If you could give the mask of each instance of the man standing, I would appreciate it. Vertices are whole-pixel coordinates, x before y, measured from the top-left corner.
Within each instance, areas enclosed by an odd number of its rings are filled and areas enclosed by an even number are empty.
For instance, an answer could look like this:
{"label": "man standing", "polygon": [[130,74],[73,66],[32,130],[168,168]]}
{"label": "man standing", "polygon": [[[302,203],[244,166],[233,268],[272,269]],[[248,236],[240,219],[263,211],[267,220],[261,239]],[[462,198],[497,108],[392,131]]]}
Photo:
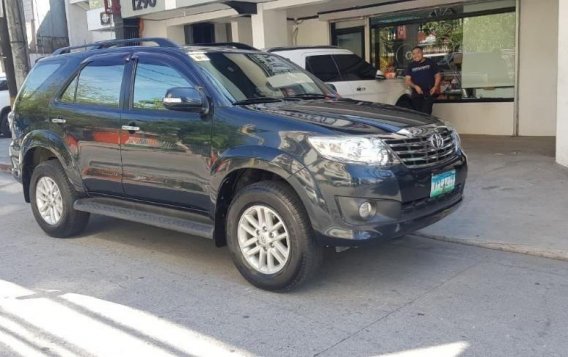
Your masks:
{"label": "man standing", "polygon": [[412,94],[411,98],[414,109],[428,114],[432,114],[432,108],[435,95],[439,93],[442,76],[441,72],[435,62],[430,59],[424,57],[422,48],[417,46],[412,51],[413,62],[408,67],[405,72],[405,84],[412,89]]}

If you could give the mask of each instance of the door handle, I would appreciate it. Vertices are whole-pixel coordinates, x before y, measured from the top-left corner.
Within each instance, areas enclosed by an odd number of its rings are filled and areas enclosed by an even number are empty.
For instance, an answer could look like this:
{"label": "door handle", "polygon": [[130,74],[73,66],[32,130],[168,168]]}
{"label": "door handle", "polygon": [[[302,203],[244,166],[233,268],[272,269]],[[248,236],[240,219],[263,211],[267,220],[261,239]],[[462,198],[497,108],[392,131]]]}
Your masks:
{"label": "door handle", "polygon": [[364,91],[367,89],[364,87],[359,87],[355,90],[360,91]]}
{"label": "door handle", "polygon": [[51,121],[52,123],[57,124],[65,124],[66,122],[66,120],[60,117],[56,118],[52,118]]}
{"label": "door handle", "polygon": [[131,132],[139,131],[140,129],[139,127],[130,125],[123,125],[122,128],[124,130]]}

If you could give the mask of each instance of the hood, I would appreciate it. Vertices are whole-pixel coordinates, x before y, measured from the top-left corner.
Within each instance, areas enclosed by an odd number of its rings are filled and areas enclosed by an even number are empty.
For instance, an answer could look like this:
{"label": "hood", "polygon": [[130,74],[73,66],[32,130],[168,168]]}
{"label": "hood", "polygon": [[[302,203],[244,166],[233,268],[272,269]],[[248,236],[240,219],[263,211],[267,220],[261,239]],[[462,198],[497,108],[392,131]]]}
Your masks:
{"label": "hood", "polygon": [[404,128],[432,124],[440,122],[437,118],[415,111],[389,105],[345,99],[333,100],[290,101],[247,106],[248,109],[285,117],[310,123],[333,130],[353,134],[381,134],[394,133]]}

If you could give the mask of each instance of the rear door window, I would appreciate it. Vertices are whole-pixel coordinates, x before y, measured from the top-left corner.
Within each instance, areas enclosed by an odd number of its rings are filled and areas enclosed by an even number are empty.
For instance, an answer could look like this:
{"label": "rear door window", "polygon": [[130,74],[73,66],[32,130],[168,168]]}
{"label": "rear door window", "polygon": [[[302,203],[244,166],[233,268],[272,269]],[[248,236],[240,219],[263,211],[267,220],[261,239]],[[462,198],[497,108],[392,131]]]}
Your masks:
{"label": "rear door window", "polygon": [[316,55],[306,57],[306,68],[309,72],[313,73],[316,77],[325,82],[331,82],[340,81],[341,77],[337,67],[331,55]]}
{"label": "rear door window", "polygon": [[370,80],[374,80],[376,75],[376,69],[370,64],[365,61],[360,57],[354,54],[340,54],[338,55],[333,55],[333,59],[334,59],[341,75],[341,80],[346,81]]}
{"label": "rear door window", "polygon": [[121,89],[125,65],[124,62],[118,63],[115,61],[94,61],[83,68],[79,75],[74,102],[78,104],[103,106],[113,108],[119,108]]}

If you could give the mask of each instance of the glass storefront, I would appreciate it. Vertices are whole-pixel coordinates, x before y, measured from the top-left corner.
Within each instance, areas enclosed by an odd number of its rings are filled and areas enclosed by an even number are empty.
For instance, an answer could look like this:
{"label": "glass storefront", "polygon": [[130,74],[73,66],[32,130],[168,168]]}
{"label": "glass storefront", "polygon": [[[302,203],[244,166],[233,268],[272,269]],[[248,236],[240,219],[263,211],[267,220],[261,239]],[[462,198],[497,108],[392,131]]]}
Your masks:
{"label": "glass storefront", "polygon": [[515,0],[505,0],[425,9],[376,17],[371,20],[371,58],[373,65],[383,71],[388,78],[402,78],[405,69],[412,60],[411,53],[413,47],[420,46],[423,50],[425,56],[435,61],[442,71],[443,77],[439,101],[513,100],[515,92],[516,18]]}

